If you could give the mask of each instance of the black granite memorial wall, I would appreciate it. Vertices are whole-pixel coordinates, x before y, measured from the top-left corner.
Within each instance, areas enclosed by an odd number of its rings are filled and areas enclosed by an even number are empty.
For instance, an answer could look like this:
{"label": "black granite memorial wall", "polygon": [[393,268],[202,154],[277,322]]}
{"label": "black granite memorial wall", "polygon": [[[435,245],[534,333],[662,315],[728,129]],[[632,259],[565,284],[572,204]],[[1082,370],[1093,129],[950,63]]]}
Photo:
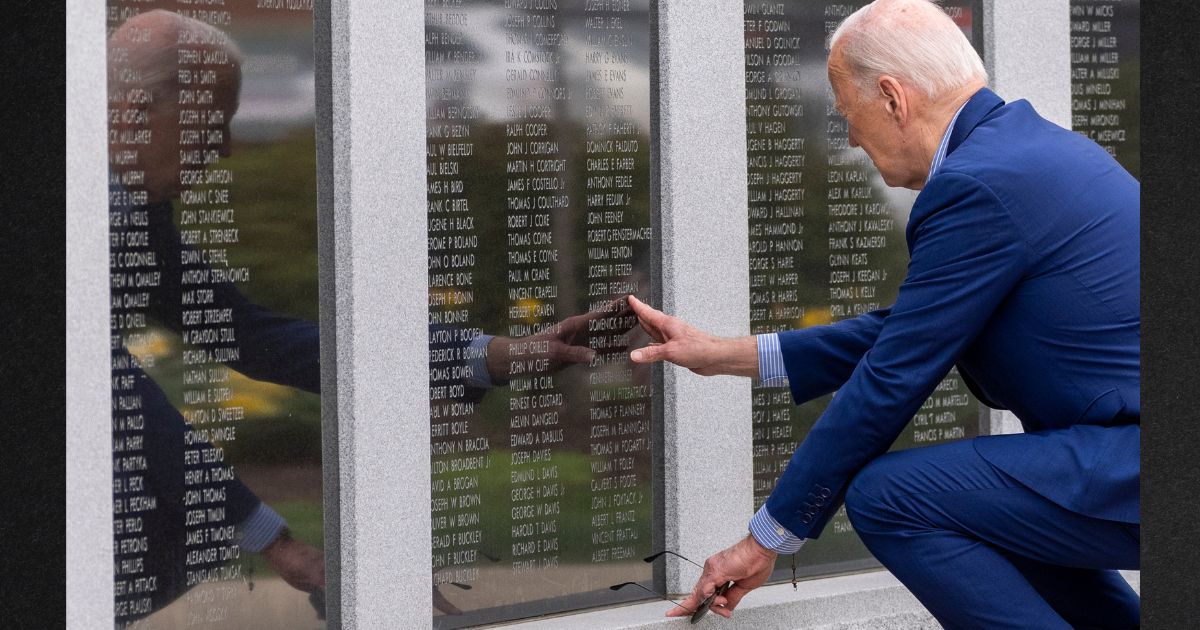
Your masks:
{"label": "black granite memorial wall", "polygon": [[1070,38],[1072,110],[1072,129],[1092,139],[1105,149],[1137,179],[1141,173],[1140,128],[1140,7],[1139,0],[1070,0],[1071,32]]}
{"label": "black granite memorial wall", "polygon": [[[827,41],[840,22],[867,2],[782,2],[746,0],[744,7],[751,332],[757,334],[829,324],[891,305],[908,266],[904,229],[916,192],[887,187],[862,149],[849,147],[847,122],[835,109],[826,71]],[[755,384],[752,390],[754,507],[762,506],[797,446],[828,405],[829,396],[796,407],[786,386]],[[953,370],[905,428],[894,448],[930,445],[979,434],[982,408],[969,393],[961,378]],[[799,575],[818,575],[873,566],[875,562],[860,542],[842,508],[830,522],[819,539],[808,542],[796,558]],[[982,40],[982,3],[969,0],[952,0],[940,3],[978,50]],[[791,578],[790,556],[780,557],[774,579]]]}
{"label": "black granite memorial wall", "polygon": [[114,579],[116,626],[146,628],[324,628],[324,576],[318,340],[312,0],[107,0],[108,110]]}
{"label": "black granite memorial wall", "polygon": [[653,568],[641,560],[652,551],[655,522],[653,371],[628,361],[628,349],[647,341],[623,299],[631,293],[651,302],[657,298],[656,230],[651,201],[651,9],[647,0],[594,0],[566,3],[548,0],[432,1],[426,3],[426,71],[433,590],[435,627],[452,628],[646,597],[639,588],[612,592],[608,586],[629,580],[650,586]]}

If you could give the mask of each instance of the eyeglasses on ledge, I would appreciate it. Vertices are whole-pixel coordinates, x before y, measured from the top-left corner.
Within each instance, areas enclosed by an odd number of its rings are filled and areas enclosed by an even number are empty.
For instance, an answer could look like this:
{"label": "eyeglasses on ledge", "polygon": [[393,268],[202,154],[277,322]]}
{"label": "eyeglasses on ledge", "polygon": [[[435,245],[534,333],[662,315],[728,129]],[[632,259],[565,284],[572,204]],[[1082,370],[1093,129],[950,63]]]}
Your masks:
{"label": "eyeglasses on ledge", "polygon": [[[616,591],[628,586],[634,586],[672,603],[681,608],[691,613],[690,623],[695,624],[707,614],[716,598],[723,595],[733,586],[733,582],[727,581],[701,602],[700,606],[694,610],[689,609],[678,602],[637,582],[626,582],[610,586],[610,589]],[[648,564],[665,555],[672,555],[692,564],[703,570],[702,566],[679,554],[668,550],[664,550],[653,554],[643,559]]]}

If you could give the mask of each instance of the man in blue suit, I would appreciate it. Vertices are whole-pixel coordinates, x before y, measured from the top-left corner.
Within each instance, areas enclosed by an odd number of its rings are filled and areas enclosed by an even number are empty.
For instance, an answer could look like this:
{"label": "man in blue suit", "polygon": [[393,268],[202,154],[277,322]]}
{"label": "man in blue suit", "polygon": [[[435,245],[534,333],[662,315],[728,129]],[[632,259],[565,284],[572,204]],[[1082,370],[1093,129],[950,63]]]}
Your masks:
{"label": "man in blue suit", "polygon": [[[928,0],[879,0],[847,18],[832,37],[828,71],[838,108],[849,121],[851,145],[863,147],[888,184],[919,190],[906,231],[911,262],[894,306],[831,325],[743,339],[718,339],[634,300],[642,325],[662,343],[632,353],[636,362],[667,360],[706,375],[786,376],[797,404],[838,389],[838,394],[799,447],[744,540],[712,557],[684,607],[693,609],[727,580],[736,583],[713,607],[727,617],[745,594],[769,578],[777,553],[793,552],[821,531],[843,500],[855,529],[875,556],[905,584],[946,628],[1131,628],[1139,625],[1139,599],[1115,570],[1137,568],[1139,561],[1139,184],[1093,142],[1042,119],[1025,100],[1007,104],[987,88],[983,64],[953,22]],[[956,365],[973,392],[990,407],[1012,410],[1026,432],[884,454],[948,369]]]}

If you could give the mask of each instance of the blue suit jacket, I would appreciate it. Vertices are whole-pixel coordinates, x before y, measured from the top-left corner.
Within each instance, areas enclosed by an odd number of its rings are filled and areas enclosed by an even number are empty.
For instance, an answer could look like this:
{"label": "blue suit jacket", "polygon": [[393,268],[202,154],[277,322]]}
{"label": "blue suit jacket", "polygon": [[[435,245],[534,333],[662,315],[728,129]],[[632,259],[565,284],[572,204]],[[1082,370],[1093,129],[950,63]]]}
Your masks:
{"label": "blue suit jacket", "polygon": [[956,364],[973,392],[990,407],[1012,410],[1025,427],[1026,434],[977,438],[975,445],[982,457],[1038,493],[1072,511],[1109,520],[1139,523],[1139,184],[1103,150],[1085,138],[1042,119],[1025,100],[1007,104],[985,88],[972,96],[956,122],[942,167],[916,199],[906,231],[911,262],[894,306],[839,323],[780,334],[780,343],[794,398],[798,404],[841,387],[828,408],[796,451],[767,504],[769,514],[799,537],[816,537],[837,508],[850,480],[866,463],[885,452],[947,371]]}

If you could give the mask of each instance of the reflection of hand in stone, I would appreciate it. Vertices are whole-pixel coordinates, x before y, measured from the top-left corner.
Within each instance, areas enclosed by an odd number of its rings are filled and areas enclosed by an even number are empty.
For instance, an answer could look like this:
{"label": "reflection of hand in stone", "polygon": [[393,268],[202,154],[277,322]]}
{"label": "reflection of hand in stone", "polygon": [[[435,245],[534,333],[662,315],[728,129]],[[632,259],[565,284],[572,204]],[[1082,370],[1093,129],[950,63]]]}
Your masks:
{"label": "reflection of hand in stone", "polygon": [[449,615],[461,615],[462,611],[448,601],[439,589],[437,585],[434,585],[432,593],[433,605],[435,609]]}
{"label": "reflection of hand in stone", "polygon": [[292,587],[305,592],[324,591],[326,582],[324,555],[322,551],[285,534],[276,539],[261,552],[265,561]]}
{"label": "reflection of hand in stone", "polygon": [[487,346],[487,368],[492,380],[497,383],[506,382],[513,376],[520,374],[549,374],[579,363],[590,363],[599,352],[619,350],[623,348],[608,348],[594,349],[589,340],[596,337],[624,334],[638,322],[625,298],[619,298],[601,308],[565,319],[536,334],[519,338],[496,336]]}

